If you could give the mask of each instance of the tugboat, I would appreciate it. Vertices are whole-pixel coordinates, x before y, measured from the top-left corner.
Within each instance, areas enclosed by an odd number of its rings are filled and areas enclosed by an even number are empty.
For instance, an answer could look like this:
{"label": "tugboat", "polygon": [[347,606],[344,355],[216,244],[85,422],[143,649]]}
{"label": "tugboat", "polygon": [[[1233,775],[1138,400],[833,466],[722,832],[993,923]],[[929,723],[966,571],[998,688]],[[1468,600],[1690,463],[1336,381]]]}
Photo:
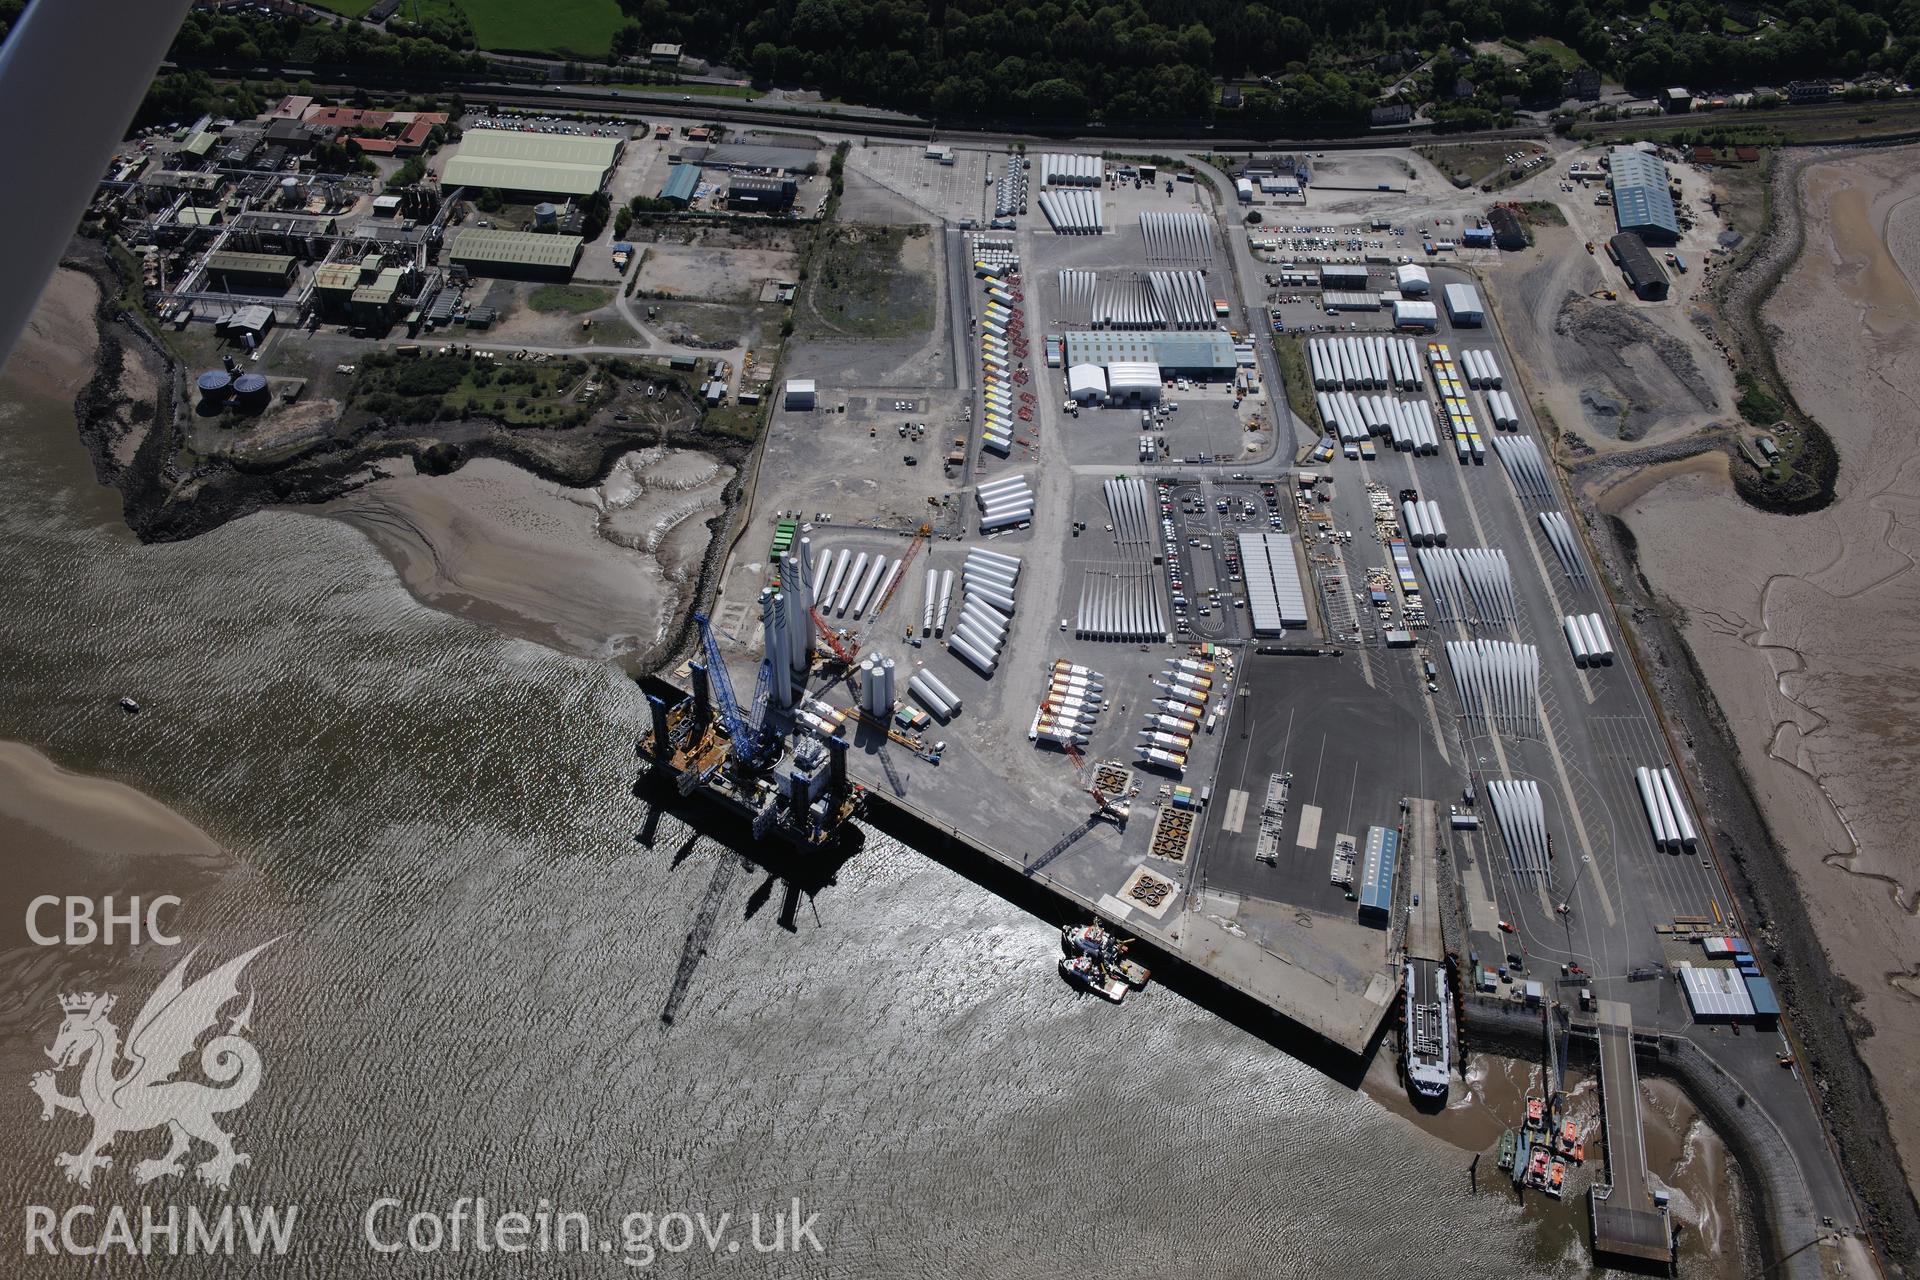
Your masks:
{"label": "tugboat", "polygon": [[1116,946],[1114,936],[1097,923],[1065,926],[1062,930],[1062,946],[1069,955],[1103,958]]}
{"label": "tugboat", "polygon": [[1062,927],[1062,948],[1068,955],[1090,958],[1134,988],[1143,988],[1150,979],[1150,970],[1124,957],[1124,953],[1129,944],[1116,938],[1111,932],[1098,923]]}
{"label": "tugboat", "polygon": [[1526,1100],[1526,1127],[1533,1130],[1542,1130],[1546,1129],[1544,1100],[1537,1096],[1529,1095]]}
{"label": "tugboat", "polygon": [[1095,960],[1086,956],[1062,957],[1059,963],[1059,971],[1065,979],[1078,988],[1100,995],[1114,1003],[1120,1003],[1126,991],[1126,984],[1118,979],[1108,977],[1100,964]]}
{"label": "tugboat", "polygon": [[1536,1187],[1545,1187],[1549,1176],[1550,1155],[1546,1147],[1538,1147],[1533,1150],[1526,1177],[1527,1182]]}
{"label": "tugboat", "polygon": [[1564,1192],[1565,1164],[1559,1161],[1554,1161],[1551,1165],[1547,1180],[1543,1189],[1550,1195],[1556,1198],[1562,1197]]}

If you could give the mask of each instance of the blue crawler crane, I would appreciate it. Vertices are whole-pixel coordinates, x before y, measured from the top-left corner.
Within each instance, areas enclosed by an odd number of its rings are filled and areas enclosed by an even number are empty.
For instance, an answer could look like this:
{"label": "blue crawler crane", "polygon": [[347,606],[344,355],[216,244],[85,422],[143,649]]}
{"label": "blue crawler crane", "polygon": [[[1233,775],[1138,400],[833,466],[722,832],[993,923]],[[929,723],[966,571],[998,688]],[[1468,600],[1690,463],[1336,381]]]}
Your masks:
{"label": "blue crawler crane", "polygon": [[702,641],[721,725],[731,744],[731,756],[737,768],[756,769],[765,763],[769,745],[765,722],[773,676],[771,656],[762,659],[750,708],[745,716],[736,698],[709,619],[705,613],[696,612],[694,616]]}

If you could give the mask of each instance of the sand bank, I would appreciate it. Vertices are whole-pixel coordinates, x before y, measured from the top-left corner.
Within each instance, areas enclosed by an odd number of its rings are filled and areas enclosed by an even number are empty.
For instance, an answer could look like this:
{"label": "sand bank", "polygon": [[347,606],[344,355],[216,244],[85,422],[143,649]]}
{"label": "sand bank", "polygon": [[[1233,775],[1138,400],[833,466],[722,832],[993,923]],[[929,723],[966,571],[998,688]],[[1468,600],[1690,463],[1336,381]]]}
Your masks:
{"label": "sand bank", "polygon": [[93,316],[99,293],[97,284],[83,273],[64,269],[56,271],[30,318],[27,327],[0,375],[30,394],[47,397],[72,398],[92,373],[98,338]]}
{"label": "sand bank", "polygon": [[[17,956],[45,956],[43,949],[30,947],[26,929],[27,904],[39,895],[100,897],[111,893],[119,902],[132,895],[173,894],[187,900],[234,865],[216,839],[149,796],[119,783],[70,773],[28,746],[0,741],[0,845],[5,873],[0,879],[0,947]],[[43,928],[55,927],[57,920],[48,915],[39,922]],[[37,969],[37,960],[21,961]]]}
{"label": "sand bank", "polygon": [[544,481],[500,460],[478,459],[449,476],[401,475],[378,480],[318,509],[363,531],[394,564],[407,586],[424,603],[573,654],[640,664],[651,658],[688,604],[732,468],[698,452],[655,449],[627,454],[599,486],[575,489]]}
{"label": "sand bank", "polygon": [[219,843],[195,825],[138,791],[115,782],[70,773],[24,744],[0,742],[0,823],[7,823],[11,836],[25,841],[29,829],[91,855],[159,855],[215,867],[226,865],[227,858]]}

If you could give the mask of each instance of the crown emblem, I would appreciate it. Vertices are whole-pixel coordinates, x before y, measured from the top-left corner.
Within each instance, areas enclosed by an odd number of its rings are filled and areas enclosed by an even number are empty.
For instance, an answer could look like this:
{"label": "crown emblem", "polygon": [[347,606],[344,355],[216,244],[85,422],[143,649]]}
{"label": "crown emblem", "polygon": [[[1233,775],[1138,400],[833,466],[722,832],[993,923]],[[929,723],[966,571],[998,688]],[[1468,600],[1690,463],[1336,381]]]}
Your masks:
{"label": "crown emblem", "polygon": [[111,1006],[112,998],[99,996],[91,992],[62,995],[60,1001],[63,1012],[71,1014],[89,1012],[99,1003],[104,1001],[107,1007]]}

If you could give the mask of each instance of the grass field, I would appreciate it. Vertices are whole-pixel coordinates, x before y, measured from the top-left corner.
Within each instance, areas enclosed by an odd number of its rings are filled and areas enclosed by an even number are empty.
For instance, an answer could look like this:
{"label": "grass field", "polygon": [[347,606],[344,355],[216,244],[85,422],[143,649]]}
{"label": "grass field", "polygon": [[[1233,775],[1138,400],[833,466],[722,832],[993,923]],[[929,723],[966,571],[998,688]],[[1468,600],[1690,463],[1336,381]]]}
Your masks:
{"label": "grass field", "polygon": [[813,319],[808,331],[831,336],[888,339],[926,331],[933,319],[932,257],[924,240],[911,244],[908,229],[899,227],[842,226],[833,228],[816,265],[801,322]]}
{"label": "grass field", "polygon": [[579,314],[603,308],[612,301],[612,290],[579,285],[564,285],[548,284],[534,289],[529,296],[528,305],[535,311]]}
{"label": "grass field", "polygon": [[[1309,364],[1305,351],[1305,335],[1291,333],[1277,333],[1272,336],[1274,350],[1282,371],[1288,401],[1293,413],[1311,428],[1320,426]],[[1280,437],[1283,441],[1288,436],[1283,432]]]}
{"label": "grass field", "polygon": [[1538,144],[1501,141],[1484,143],[1437,144],[1418,147],[1417,152],[1457,184],[1463,180],[1469,185],[1503,186],[1535,171],[1515,171],[1506,164],[1505,157],[1516,152],[1532,153],[1540,150]]}
{"label": "grass field", "polygon": [[[406,0],[396,17],[412,17],[416,9],[422,19],[462,12],[470,22],[477,44],[482,50],[561,55],[573,54],[598,59],[607,54],[613,34],[626,20],[615,0],[443,0]],[[363,17],[375,0],[312,0],[317,7],[352,18]]]}
{"label": "grass field", "polygon": [[1551,57],[1569,72],[1584,64],[1578,53],[1559,41],[1549,37],[1539,37],[1525,44],[1528,52],[1539,52]]}

